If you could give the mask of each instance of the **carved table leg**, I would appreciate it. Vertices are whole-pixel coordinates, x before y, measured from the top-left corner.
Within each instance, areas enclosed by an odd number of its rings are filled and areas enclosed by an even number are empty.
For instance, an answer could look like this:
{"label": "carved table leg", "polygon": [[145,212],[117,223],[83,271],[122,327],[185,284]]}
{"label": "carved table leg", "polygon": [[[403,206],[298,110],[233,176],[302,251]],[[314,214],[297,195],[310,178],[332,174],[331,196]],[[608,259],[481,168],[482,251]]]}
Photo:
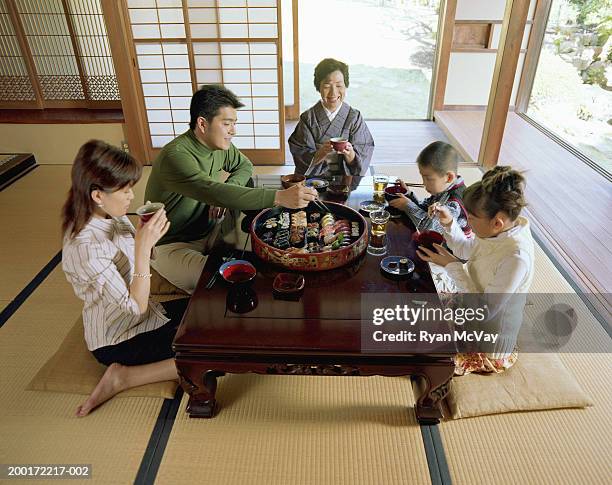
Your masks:
{"label": "carved table leg", "polygon": [[450,382],[454,372],[454,367],[450,366],[423,366],[421,375],[425,378],[425,388],[423,392],[417,400],[416,407],[416,414],[419,424],[429,425],[438,424],[442,414],[440,408],[441,402],[449,391]]}
{"label": "carved table leg", "polygon": [[[187,391],[190,395],[187,411],[192,418],[214,418],[216,403],[215,395],[217,386],[217,377],[224,375],[224,373],[210,370],[204,373],[202,380],[203,386],[197,386],[190,382],[193,387]],[[184,378],[182,375],[181,382]]]}

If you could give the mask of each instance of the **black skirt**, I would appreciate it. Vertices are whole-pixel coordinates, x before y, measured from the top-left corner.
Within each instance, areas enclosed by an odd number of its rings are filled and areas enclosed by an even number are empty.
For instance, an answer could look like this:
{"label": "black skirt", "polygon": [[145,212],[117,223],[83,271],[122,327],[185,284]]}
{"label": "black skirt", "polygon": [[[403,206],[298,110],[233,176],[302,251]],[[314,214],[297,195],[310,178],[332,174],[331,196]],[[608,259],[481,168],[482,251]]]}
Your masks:
{"label": "black skirt", "polygon": [[147,364],[164,360],[175,357],[171,345],[186,308],[189,298],[183,298],[162,303],[169,321],[157,329],[139,334],[127,340],[115,345],[105,346],[91,351],[95,358],[101,363],[108,366],[113,363],[117,363],[130,366]]}

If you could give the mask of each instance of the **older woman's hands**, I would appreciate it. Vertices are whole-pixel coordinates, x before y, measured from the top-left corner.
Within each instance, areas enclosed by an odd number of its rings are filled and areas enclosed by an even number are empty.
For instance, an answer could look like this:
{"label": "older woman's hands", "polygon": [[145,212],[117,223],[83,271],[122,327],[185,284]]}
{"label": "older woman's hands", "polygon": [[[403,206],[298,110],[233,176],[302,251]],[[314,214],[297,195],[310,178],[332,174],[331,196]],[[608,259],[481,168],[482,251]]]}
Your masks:
{"label": "older woman's hands", "polygon": [[328,142],[323,143],[315,153],[313,160],[313,163],[316,164],[322,163],[322,162],[328,154],[333,152],[334,150],[331,141],[326,141]]}
{"label": "older woman's hands", "polygon": [[352,145],[349,141],[347,144],[344,150],[338,153],[344,155],[345,161],[350,164],[351,163],[355,160],[356,154]]}

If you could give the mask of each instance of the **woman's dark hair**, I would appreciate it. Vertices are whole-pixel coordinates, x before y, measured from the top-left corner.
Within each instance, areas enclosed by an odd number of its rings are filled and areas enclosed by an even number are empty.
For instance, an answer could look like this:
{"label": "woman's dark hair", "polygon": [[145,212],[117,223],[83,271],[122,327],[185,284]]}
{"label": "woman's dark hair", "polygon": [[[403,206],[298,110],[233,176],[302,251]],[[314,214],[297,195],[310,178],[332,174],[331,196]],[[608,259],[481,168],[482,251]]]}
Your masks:
{"label": "woman's dark hair", "polygon": [[490,220],[500,211],[506,213],[512,221],[517,218],[523,208],[527,205],[524,196],[525,179],[522,174],[508,166],[497,166],[484,174],[481,180],[469,186],[463,194],[462,198],[467,211],[473,214],[478,214],[481,210]]}
{"label": "woman's dark hair", "polygon": [[315,68],[314,75],[314,83],[316,90],[320,92],[320,85],[328,75],[336,71],[339,71],[343,74],[345,87],[349,87],[349,68],[347,64],[332,58],[326,58],[319,62]]}
{"label": "woman's dark hair", "polygon": [[228,106],[238,109],[244,106],[239,100],[233,92],[221,85],[205,85],[195,92],[191,100],[190,107],[190,129],[194,130],[196,126],[197,118],[202,117],[210,123],[217,114],[220,108]]}
{"label": "woman's dark hair", "polygon": [[442,141],[435,141],[426,146],[419,154],[417,158],[417,164],[422,167],[431,167],[435,173],[442,176],[449,172],[457,173],[460,161],[462,161],[461,157],[457,150],[451,145]]}
{"label": "woman's dark hair", "polygon": [[93,215],[95,203],[91,197],[92,190],[101,190],[110,193],[127,186],[132,186],[140,179],[142,172],[142,165],[127,153],[100,140],[91,140],[80,147],[73,164],[71,174],[71,187],[62,210],[62,235],[70,231],[69,236],[74,237],[83,229]]}

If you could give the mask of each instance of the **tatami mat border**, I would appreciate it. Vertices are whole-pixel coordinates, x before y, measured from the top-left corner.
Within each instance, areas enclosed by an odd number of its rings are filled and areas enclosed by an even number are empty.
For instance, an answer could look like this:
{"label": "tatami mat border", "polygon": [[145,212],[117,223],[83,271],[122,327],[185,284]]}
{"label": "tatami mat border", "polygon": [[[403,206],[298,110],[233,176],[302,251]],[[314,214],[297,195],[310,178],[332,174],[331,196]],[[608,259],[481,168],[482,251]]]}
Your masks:
{"label": "tatami mat border", "polygon": [[42,269],[11,302],[4,308],[0,314],[0,329],[8,320],[45,279],[61,261],[62,251],[60,250]]}
{"label": "tatami mat border", "polygon": [[173,399],[165,399],[156,422],[146,449],[141,462],[137,475],[134,482],[135,485],[146,485],[154,483],[175,419],[182,399],[183,393],[182,388],[178,387]]}

